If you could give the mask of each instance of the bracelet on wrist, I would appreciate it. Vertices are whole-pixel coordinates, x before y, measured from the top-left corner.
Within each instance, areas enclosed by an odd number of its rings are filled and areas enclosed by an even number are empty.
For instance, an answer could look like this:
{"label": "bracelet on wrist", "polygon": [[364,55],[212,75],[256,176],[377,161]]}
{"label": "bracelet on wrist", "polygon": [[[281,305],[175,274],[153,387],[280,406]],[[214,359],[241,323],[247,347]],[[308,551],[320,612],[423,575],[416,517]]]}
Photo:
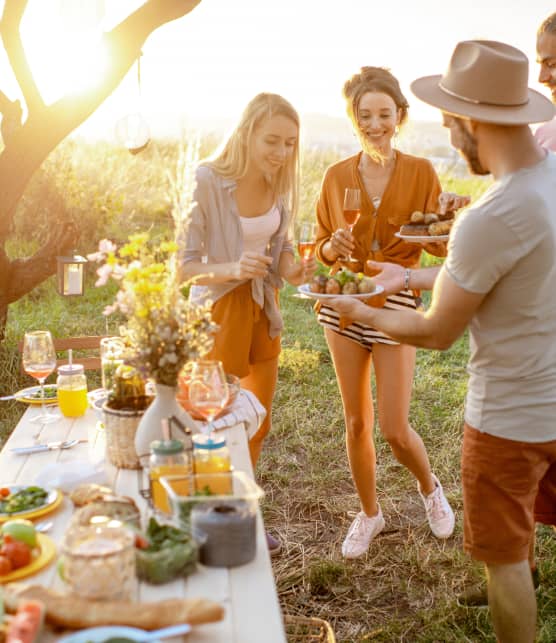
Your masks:
{"label": "bracelet on wrist", "polygon": [[404,272],[403,285],[403,289],[405,290],[409,290],[410,288],[410,284],[411,270],[412,269],[406,268]]}

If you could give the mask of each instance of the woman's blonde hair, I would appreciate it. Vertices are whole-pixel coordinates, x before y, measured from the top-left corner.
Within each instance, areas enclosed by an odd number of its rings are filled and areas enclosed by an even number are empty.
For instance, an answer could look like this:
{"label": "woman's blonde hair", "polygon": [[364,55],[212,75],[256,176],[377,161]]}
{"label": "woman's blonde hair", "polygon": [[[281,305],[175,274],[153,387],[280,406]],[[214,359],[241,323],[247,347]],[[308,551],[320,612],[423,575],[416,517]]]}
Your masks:
{"label": "woman's blonde hair", "polygon": [[[253,134],[261,124],[272,117],[280,115],[292,120],[299,130],[300,122],[298,113],[289,102],[280,95],[269,93],[260,93],[250,101],[243,112],[238,124],[229,137],[206,163],[217,173],[225,178],[236,180],[241,179],[246,173],[248,162],[248,155]],[[281,197],[293,217],[296,212],[298,201],[300,165],[299,160],[299,135],[295,143],[293,152],[289,157],[287,162],[279,171],[273,183],[276,197]]]}
{"label": "woman's blonde hair", "polygon": [[402,92],[398,81],[387,68],[366,66],[361,68],[360,72],[354,75],[344,83],[343,96],[346,102],[347,113],[354,127],[366,152],[370,153],[373,157],[380,156],[376,150],[370,150],[365,149],[366,141],[362,135],[359,124],[359,104],[363,95],[370,92],[387,94],[393,100],[400,115],[399,126],[407,120],[409,104]]}

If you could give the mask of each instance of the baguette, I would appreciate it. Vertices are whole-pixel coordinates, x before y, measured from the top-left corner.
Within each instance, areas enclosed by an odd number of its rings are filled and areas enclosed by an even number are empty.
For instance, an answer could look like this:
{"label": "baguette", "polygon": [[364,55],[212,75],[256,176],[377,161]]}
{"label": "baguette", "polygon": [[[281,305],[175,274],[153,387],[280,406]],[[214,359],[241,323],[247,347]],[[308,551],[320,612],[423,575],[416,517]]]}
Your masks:
{"label": "baguette", "polygon": [[6,608],[10,611],[15,611],[19,602],[27,599],[39,600],[44,604],[46,612],[45,616],[48,623],[60,627],[76,629],[107,625],[124,625],[149,630],[185,623],[195,625],[222,620],[225,612],[221,605],[207,599],[170,599],[146,603],[119,601],[92,601],[83,599],[73,595],[64,595],[39,585],[29,586],[13,583],[5,586],[4,596]]}

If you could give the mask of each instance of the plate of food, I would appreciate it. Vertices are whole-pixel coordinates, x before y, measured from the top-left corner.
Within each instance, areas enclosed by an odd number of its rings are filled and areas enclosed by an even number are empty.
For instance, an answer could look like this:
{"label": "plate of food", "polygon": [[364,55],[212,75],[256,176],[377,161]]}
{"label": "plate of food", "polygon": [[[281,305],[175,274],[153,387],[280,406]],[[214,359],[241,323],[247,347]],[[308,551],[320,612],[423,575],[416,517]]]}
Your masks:
{"label": "plate of food", "polygon": [[456,217],[452,211],[445,214],[425,213],[416,210],[412,214],[408,223],[401,226],[400,230],[393,235],[405,241],[417,243],[427,243],[444,242],[448,240],[450,231]]}
{"label": "plate of food", "polygon": [[315,276],[311,282],[306,284],[300,285],[297,290],[300,295],[319,300],[328,299],[339,296],[349,296],[361,299],[367,299],[383,292],[383,287],[375,283],[371,277],[342,268],[342,269],[335,274],[330,276],[320,275]]}
{"label": "plate of food", "polygon": [[[45,534],[34,532],[33,524],[24,525],[25,529],[21,528],[21,522],[17,530],[10,531],[0,534],[0,569],[10,570],[0,576],[0,583],[7,583],[27,577],[41,570],[52,561],[56,553],[56,547],[54,541]],[[34,539],[29,541],[29,534],[34,533]]]}
{"label": "plate of food", "polygon": [[408,242],[419,243],[424,244],[428,243],[445,242],[449,240],[449,234],[443,235],[428,235],[404,234],[401,231],[394,233],[394,236]]}
{"label": "plate of food", "polygon": [[[40,385],[36,385],[21,390],[14,394],[15,399],[21,402],[33,405],[38,405],[42,404],[41,393],[41,389]],[[45,405],[53,404],[57,404],[57,386],[54,384],[44,386],[44,401]]]}
{"label": "plate of food", "polygon": [[63,497],[61,493],[58,489],[33,485],[15,485],[9,484],[0,487],[0,523],[4,522],[13,518],[26,518],[37,517],[49,512],[56,508],[62,501]]}

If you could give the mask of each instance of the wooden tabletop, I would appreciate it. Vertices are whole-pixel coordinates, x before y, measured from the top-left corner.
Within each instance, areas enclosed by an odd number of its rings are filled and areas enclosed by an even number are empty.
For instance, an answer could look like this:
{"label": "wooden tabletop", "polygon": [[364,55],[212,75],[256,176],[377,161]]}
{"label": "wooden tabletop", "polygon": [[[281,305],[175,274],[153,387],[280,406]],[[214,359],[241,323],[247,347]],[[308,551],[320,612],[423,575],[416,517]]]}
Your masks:
{"label": "wooden tabletop", "polygon": [[[198,626],[185,638],[176,637],[167,641],[194,643],[285,643],[286,639],[260,511],[257,520],[257,554],[252,562],[236,568],[210,568],[199,565],[196,572],[184,580],[178,580],[162,585],[137,584],[137,600],[152,601],[178,597],[204,597],[220,603],[225,609],[225,619],[217,623]],[[104,451],[104,435],[97,427],[98,416],[90,409],[82,418],[74,419],[61,418],[58,422],[43,426],[28,421],[40,413],[40,408],[31,406],[25,413],[0,453],[1,485],[33,483],[37,475],[50,464],[77,461],[102,462]],[[144,486],[141,471],[118,469],[109,464],[104,464],[108,483],[116,493],[133,497],[144,514],[148,508],[138,490]],[[253,474],[249,457],[245,428],[242,423],[224,430],[235,469]],[[87,440],[70,449],[45,452],[24,456],[12,454],[9,449],[33,444],[33,436],[38,434],[41,443],[57,440],[76,439]],[[47,517],[55,522],[49,535],[57,544],[61,543],[73,510],[72,502],[66,497],[60,507]],[[22,582],[46,585],[58,591],[65,591],[64,583],[57,575],[55,562]],[[60,638],[60,633],[45,632],[44,643],[52,643]]]}

